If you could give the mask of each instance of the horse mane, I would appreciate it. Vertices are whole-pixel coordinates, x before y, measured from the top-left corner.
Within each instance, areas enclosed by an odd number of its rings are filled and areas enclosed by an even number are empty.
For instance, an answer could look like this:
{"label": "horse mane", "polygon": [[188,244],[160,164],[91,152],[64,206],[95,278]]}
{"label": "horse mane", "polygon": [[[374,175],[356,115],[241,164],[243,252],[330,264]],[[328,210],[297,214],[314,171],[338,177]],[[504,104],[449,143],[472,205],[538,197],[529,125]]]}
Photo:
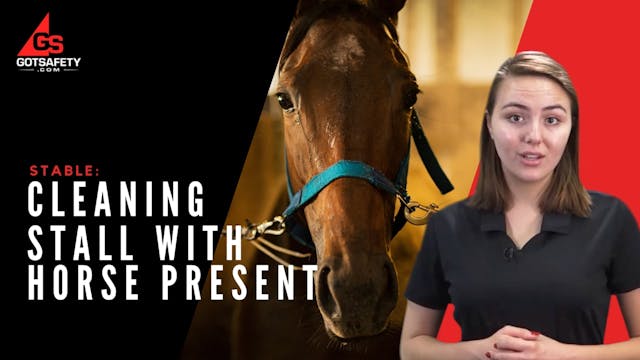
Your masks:
{"label": "horse mane", "polygon": [[377,23],[381,24],[380,30],[382,34],[387,33],[394,45],[393,49],[395,57],[400,63],[408,69],[409,65],[408,57],[402,50],[399,45],[399,41],[394,19],[384,15],[372,8],[355,0],[328,0],[321,2],[312,8],[302,14],[296,14],[293,20],[280,57],[279,66],[279,71],[281,71],[284,64],[290,55],[295,51],[306,35],[313,23],[321,19],[327,19],[341,17],[356,17],[364,19],[372,20]]}

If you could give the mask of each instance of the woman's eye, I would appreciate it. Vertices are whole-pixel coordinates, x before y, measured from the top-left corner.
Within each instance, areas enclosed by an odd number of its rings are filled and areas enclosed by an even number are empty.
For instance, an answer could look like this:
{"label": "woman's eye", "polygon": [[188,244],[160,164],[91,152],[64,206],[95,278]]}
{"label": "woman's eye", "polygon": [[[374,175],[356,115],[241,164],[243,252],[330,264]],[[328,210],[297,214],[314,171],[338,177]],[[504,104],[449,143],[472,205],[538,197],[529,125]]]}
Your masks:
{"label": "woman's eye", "polygon": [[555,117],[550,117],[545,119],[546,123],[550,125],[554,125],[558,123],[559,123],[559,119]]}
{"label": "woman's eye", "polygon": [[276,96],[278,102],[281,108],[287,113],[292,112],[295,110],[294,106],[288,94],[284,93],[277,93]]}
{"label": "woman's eye", "polygon": [[517,123],[518,122],[520,122],[524,120],[522,116],[513,114],[515,115],[513,115],[509,116],[508,119],[509,121]]}

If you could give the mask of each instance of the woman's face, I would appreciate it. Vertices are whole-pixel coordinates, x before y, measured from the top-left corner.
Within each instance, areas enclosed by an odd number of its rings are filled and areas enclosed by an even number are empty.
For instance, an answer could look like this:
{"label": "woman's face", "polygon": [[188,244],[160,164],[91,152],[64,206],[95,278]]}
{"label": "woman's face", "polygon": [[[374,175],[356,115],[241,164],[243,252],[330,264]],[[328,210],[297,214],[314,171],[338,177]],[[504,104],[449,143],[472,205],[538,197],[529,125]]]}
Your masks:
{"label": "woman's face", "polygon": [[549,183],[553,171],[559,162],[566,147],[572,126],[571,105],[569,97],[562,87],[554,81],[542,76],[528,76],[512,76],[505,78],[499,86],[493,111],[487,122],[488,129],[494,143],[501,162],[506,181],[511,186],[521,184],[537,184],[543,186]]}

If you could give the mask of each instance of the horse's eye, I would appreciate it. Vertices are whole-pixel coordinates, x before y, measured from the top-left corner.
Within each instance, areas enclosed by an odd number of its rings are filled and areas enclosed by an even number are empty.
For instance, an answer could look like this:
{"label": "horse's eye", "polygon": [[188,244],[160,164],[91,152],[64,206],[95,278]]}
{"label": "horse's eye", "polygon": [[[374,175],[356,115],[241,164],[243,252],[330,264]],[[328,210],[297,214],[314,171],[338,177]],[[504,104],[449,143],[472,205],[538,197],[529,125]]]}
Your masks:
{"label": "horse's eye", "polygon": [[282,109],[286,112],[291,112],[295,110],[292,102],[288,94],[284,93],[277,93],[276,96],[278,102]]}
{"label": "horse's eye", "polygon": [[405,94],[404,99],[404,105],[406,109],[410,109],[417,101],[417,95],[418,91],[414,90],[410,90]]}

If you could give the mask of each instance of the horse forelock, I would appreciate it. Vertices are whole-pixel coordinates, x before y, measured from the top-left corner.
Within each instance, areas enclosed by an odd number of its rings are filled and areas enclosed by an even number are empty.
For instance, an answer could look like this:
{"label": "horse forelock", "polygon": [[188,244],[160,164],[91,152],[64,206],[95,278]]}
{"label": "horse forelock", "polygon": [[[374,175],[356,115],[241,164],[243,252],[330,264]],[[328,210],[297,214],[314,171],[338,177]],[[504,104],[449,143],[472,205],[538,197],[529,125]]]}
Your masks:
{"label": "horse forelock", "polygon": [[332,54],[333,69],[340,72],[347,72],[349,68],[360,65],[363,61],[365,55],[365,51],[357,38],[354,34],[347,34],[340,38],[336,45]]}
{"label": "horse forelock", "polygon": [[[323,19],[344,18],[369,20],[380,25],[377,31],[391,39],[394,45],[392,50],[395,58],[399,63],[408,69],[408,59],[406,55],[398,45],[398,36],[396,28],[392,19],[383,15],[371,8],[355,0],[328,0],[320,3],[302,14],[298,14],[293,20],[282,51],[279,61],[279,70],[281,72],[287,60],[298,47],[306,36],[309,30],[316,21]],[[353,38],[345,37],[344,49],[343,54],[359,54],[351,50],[357,49],[357,38]],[[337,60],[343,60],[347,58],[342,56],[338,56]]]}

